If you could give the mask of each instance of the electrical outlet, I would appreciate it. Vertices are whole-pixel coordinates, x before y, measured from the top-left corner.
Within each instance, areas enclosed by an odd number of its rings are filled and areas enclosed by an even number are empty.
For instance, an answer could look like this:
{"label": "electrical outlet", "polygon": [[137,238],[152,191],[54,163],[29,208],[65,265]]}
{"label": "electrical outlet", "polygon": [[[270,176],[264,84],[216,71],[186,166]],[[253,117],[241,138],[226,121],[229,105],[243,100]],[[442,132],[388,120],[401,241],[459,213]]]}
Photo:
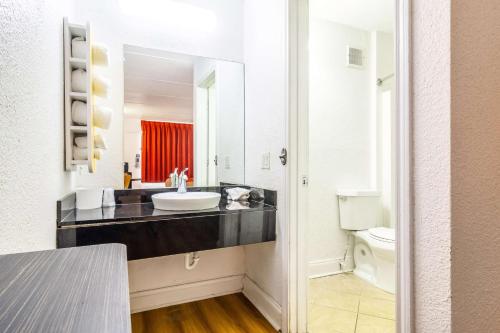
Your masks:
{"label": "electrical outlet", "polygon": [[229,169],[231,168],[230,161],[230,156],[226,156],[224,161],[225,169]]}
{"label": "electrical outlet", "polygon": [[261,168],[264,169],[270,169],[270,154],[271,153],[267,152],[262,155],[262,164]]}

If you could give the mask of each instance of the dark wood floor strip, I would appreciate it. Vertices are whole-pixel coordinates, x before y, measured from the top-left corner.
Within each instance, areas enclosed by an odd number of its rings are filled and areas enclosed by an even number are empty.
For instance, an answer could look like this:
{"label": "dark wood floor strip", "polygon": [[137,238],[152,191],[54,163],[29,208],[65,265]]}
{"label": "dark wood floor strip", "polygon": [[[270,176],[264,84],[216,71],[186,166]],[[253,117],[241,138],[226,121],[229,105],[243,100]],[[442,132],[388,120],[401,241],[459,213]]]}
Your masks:
{"label": "dark wood floor strip", "polygon": [[132,315],[132,327],[133,333],[154,333],[158,332],[179,333],[277,333],[258,310],[247,300],[242,293],[235,294],[209,299],[138,313]]}

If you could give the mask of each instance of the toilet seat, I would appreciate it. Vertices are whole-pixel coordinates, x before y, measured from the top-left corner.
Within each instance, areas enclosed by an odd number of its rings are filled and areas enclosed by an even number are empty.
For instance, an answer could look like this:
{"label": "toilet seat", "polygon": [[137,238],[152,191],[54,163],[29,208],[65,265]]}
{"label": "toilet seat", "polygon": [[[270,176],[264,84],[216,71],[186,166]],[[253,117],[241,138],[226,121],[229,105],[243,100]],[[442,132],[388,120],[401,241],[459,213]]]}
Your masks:
{"label": "toilet seat", "polygon": [[390,243],[394,243],[395,241],[395,229],[391,228],[381,227],[375,227],[377,228],[372,228],[368,230],[369,236],[374,239],[383,242]]}

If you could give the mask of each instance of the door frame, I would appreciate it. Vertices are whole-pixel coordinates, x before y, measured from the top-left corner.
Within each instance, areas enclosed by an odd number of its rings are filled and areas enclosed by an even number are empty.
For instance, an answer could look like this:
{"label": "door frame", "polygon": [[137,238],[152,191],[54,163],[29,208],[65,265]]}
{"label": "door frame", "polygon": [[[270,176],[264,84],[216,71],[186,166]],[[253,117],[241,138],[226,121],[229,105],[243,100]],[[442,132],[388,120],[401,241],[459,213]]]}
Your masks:
{"label": "door frame", "polygon": [[[307,57],[308,27],[308,0],[287,0],[286,6],[287,28],[287,44],[286,49],[288,70],[286,80],[288,86],[287,93],[287,139],[289,154],[289,162],[286,178],[286,219],[288,223],[285,234],[285,243],[289,246],[285,249],[283,279],[288,282],[285,298],[283,332],[300,333],[307,333],[307,275],[307,246],[305,209],[299,209],[299,204],[306,205],[307,187],[302,186],[303,176],[307,176],[307,140],[303,139],[307,133],[308,121],[308,61]],[[396,116],[397,127],[396,131],[397,143],[396,153],[397,169],[397,196],[396,215],[398,219],[396,229],[397,291],[396,305],[397,319],[397,333],[413,333],[413,268],[412,205],[413,201],[412,172],[412,144],[411,89],[411,0],[395,0],[396,5],[395,36],[395,71],[396,76],[395,93],[397,111]]]}

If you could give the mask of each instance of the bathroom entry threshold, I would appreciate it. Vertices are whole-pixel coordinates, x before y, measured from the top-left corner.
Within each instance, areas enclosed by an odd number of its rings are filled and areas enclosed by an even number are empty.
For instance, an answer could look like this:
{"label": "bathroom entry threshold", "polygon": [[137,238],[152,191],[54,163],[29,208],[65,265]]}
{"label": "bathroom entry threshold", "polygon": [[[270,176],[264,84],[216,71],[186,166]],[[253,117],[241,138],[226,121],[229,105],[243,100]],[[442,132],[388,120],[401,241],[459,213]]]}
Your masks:
{"label": "bathroom entry threshold", "polygon": [[158,332],[181,333],[216,333],[220,332],[233,333],[275,333],[277,332],[263,316],[250,302],[243,294],[237,293],[198,301],[161,308],[143,312],[132,314],[132,333],[154,333]]}

